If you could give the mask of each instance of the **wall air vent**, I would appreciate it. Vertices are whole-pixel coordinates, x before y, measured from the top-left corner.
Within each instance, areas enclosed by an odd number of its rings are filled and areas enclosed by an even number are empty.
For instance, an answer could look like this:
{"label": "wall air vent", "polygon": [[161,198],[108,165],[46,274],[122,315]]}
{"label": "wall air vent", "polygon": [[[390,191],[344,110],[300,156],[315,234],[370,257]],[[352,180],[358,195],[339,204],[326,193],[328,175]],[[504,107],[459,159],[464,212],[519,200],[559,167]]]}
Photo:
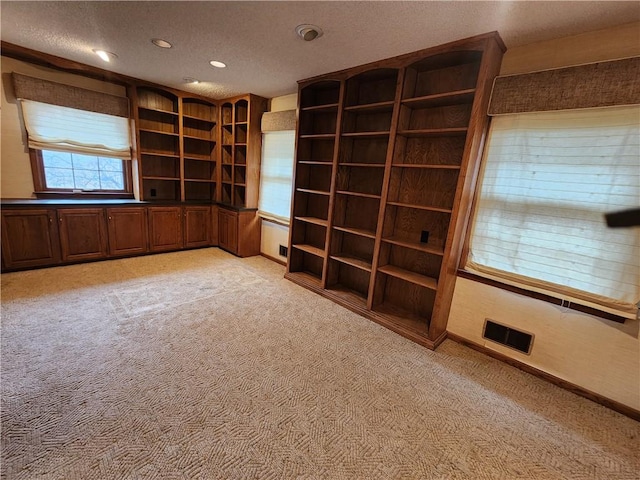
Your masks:
{"label": "wall air vent", "polygon": [[483,337],[489,340],[496,342],[514,349],[526,354],[530,354],[533,340],[533,335],[497,323],[487,318],[485,321],[483,332]]}

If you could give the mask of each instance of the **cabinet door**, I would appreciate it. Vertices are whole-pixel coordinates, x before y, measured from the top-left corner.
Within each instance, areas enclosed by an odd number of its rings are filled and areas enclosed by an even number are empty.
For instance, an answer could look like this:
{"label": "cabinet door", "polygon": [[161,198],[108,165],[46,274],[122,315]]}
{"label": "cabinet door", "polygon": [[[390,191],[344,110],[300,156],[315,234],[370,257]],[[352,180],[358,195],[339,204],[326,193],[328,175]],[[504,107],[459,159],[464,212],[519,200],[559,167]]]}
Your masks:
{"label": "cabinet door", "polygon": [[237,250],[236,254],[241,257],[246,257],[260,254],[261,228],[261,220],[255,210],[240,211],[237,217],[237,226],[236,230],[238,233],[237,246]]}
{"label": "cabinet door", "polygon": [[125,208],[107,208],[109,247],[109,254],[113,256],[141,254],[148,251],[148,232],[146,208],[142,207],[129,207]]}
{"label": "cabinet door", "polygon": [[211,207],[207,206],[190,206],[184,208],[184,247],[189,248],[207,246],[210,244],[211,219]]}
{"label": "cabinet door", "polygon": [[181,207],[148,207],[149,233],[149,249],[153,252],[177,250],[182,249],[183,241]]}
{"label": "cabinet door", "polygon": [[58,209],[62,261],[75,261],[99,259],[107,257],[107,231],[103,208],[78,208],[76,209]]}
{"label": "cabinet door", "polygon": [[32,267],[56,264],[60,262],[60,249],[58,228],[55,210],[41,209],[37,210],[2,210],[2,259],[5,268],[10,269]]}
{"label": "cabinet door", "polygon": [[237,255],[237,213],[220,208],[219,211],[218,221],[219,219],[219,237],[218,239],[220,247]]}

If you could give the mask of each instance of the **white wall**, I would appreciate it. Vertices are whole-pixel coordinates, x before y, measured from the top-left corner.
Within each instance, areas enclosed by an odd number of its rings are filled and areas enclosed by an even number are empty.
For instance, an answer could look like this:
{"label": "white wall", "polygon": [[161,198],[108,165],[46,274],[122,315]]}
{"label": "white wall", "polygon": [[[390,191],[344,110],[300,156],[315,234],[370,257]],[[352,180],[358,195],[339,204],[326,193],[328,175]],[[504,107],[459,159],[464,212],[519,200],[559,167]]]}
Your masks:
{"label": "white wall", "polygon": [[125,88],[117,85],[62,72],[38,66],[3,56],[1,62],[2,81],[1,86],[1,145],[0,149],[1,181],[0,198],[29,198],[34,197],[33,193],[34,189],[26,138],[19,108],[13,92],[11,73],[15,72],[69,85],[121,96],[126,96]]}
{"label": "white wall", "polygon": [[[279,256],[279,245],[288,246],[289,227],[271,222],[263,219],[262,223],[261,242],[261,253],[267,256],[281,261],[286,263],[286,256]],[[293,110],[297,109],[297,93],[271,99],[271,112]]]}
{"label": "white wall", "polygon": [[[639,322],[631,320],[622,325],[577,312],[466,279],[458,278],[447,329],[453,333],[610,399],[640,411],[640,343],[638,334]],[[636,23],[615,28],[514,48],[507,51],[503,60],[501,74],[510,74],[640,55],[640,24]],[[532,352],[528,356],[481,338],[485,317],[535,335]]]}

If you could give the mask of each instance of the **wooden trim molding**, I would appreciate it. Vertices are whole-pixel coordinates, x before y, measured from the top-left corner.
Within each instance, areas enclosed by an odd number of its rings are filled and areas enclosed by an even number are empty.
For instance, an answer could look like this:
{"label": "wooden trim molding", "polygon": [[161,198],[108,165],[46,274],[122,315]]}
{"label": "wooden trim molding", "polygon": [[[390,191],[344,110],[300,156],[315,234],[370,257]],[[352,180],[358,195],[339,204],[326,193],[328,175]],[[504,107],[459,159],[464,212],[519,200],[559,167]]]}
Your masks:
{"label": "wooden trim molding", "polygon": [[523,371],[543,379],[551,383],[613,410],[637,421],[640,421],[640,411],[616,401],[608,398],[555,376],[498,352],[492,350],[448,331],[447,338],[491,357],[504,362]]}
{"label": "wooden trim molding", "polygon": [[260,255],[274,262],[286,267],[287,264],[286,261],[282,260],[262,252],[260,252]]}
{"label": "wooden trim molding", "polygon": [[574,302],[570,302],[542,293],[529,290],[492,279],[487,278],[464,270],[458,270],[457,275],[458,277],[467,279],[498,288],[556,305],[562,306],[574,310],[618,323],[625,323],[628,318]]}

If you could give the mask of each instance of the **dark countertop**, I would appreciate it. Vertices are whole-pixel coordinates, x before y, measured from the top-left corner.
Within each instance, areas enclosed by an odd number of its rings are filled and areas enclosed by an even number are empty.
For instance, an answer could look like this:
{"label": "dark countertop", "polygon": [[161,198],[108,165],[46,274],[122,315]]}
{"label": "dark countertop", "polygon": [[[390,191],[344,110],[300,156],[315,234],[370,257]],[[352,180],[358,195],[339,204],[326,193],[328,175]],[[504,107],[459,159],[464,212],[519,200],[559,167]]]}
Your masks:
{"label": "dark countertop", "polygon": [[41,207],[87,207],[91,206],[96,207],[140,206],[208,206],[217,206],[236,211],[254,211],[258,208],[250,208],[234,206],[220,203],[194,202],[154,201],[140,201],[133,199],[0,199],[0,207]]}

